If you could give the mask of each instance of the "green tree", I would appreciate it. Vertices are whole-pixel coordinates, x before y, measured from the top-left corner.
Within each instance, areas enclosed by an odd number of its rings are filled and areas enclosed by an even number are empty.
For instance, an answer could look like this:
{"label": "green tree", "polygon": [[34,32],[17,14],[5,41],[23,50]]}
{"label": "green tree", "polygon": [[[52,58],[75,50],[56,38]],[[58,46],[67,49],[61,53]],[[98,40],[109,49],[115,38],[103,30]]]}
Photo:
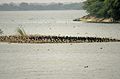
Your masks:
{"label": "green tree", "polygon": [[104,1],[105,5],[106,9],[107,7],[107,13],[108,15],[116,20],[119,20],[120,18],[120,0],[106,0]]}
{"label": "green tree", "polygon": [[88,0],[84,2],[84,7],[83,7],[90,15],[98,17],[113,18],[115,20],[119,20],[120,18],[120,0]]}

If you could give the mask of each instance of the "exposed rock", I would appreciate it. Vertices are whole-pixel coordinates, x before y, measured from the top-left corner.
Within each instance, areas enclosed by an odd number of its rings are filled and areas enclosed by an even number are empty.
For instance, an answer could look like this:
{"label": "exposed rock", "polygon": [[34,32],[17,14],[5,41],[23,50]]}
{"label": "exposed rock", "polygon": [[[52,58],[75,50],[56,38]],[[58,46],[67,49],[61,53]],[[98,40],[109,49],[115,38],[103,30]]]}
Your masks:
{"label": "exposed rock", "polygon": [[76,18],[78,19],[74,19],[73,21],[80,21],[80,18]]}

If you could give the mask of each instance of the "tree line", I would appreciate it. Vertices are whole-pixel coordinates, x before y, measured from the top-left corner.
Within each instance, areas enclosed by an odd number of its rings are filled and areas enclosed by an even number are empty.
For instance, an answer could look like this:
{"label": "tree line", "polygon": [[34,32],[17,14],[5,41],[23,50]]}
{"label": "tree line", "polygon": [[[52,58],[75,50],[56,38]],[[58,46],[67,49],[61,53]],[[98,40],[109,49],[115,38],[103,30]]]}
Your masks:
{"label": "tree line", "polygon": [[84,3],[27,3],[23,2],[19,4],[13,3],[5,3],[0,5],[0,11],[19,11],[34,10],[79,10],[84,8],[82,8],[83,4]]}

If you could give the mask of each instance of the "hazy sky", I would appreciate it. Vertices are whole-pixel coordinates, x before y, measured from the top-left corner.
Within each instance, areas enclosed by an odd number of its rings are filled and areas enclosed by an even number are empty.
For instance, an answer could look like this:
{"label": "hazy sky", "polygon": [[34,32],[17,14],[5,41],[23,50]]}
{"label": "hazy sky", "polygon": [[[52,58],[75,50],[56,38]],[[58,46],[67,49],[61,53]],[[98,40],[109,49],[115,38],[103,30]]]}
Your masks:
{"label": "hazy sky", "polygon": [[35,3],[44,3],[57,2],[77,2],[86,1],[84,0],[0,0],[0,3],[8,3],[13,2],[18,3],[22,2]]}

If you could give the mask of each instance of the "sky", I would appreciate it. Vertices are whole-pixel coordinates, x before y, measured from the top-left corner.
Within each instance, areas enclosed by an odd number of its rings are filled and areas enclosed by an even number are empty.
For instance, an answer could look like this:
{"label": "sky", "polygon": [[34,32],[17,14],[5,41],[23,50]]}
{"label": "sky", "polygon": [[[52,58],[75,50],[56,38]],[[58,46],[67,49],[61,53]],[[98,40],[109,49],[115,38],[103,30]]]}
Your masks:
{"label": "sky", "polygon": [[81,2],[86,0],[0,0],[0,3],[8,3],[12,2],[17,3],[23,2],[34,3],[44,3],[57,2],[55,3],[62,2],[60,3],[69,2]]}

